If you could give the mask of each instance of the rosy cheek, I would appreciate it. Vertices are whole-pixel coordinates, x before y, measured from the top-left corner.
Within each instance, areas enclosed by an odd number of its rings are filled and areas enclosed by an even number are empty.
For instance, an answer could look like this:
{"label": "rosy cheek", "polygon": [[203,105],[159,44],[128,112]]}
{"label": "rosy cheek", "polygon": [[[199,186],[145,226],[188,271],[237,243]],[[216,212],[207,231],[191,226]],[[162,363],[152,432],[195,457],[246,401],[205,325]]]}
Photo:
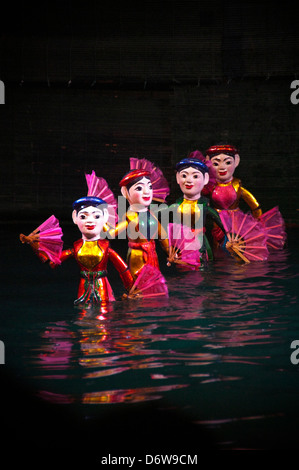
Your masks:
{"label": "rosy cheek", "polygon": [[136,192],[132,193],[131,192],[130,198],[130,202],[133,203],[138,203],[140,200],[140,193]]}

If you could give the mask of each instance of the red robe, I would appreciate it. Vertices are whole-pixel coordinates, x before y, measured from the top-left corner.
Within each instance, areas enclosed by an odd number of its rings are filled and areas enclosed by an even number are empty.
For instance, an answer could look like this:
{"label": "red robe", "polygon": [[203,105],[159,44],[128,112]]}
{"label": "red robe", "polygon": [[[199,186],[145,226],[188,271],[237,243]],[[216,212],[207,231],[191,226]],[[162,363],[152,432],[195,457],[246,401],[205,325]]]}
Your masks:
{"label": "red robe", "polygon": [[81,277],[78,292],[78,298],[75,302],[75,304],[87,303],[92,304],[100,304],[115,300],[112,289],[107,277],[107,266],[108,260],[111,261],[119,273],[125,287],[128,291],[133,283],[133,279],[127,265],[119,255],[114,250],[110,248],[108,239],[103,240],[99,239],[93,242],[85,241],[81,239],[73,243],[73,248],[62,251],[60,258],[63,261],[71,257],[75,258],[81,270]]}

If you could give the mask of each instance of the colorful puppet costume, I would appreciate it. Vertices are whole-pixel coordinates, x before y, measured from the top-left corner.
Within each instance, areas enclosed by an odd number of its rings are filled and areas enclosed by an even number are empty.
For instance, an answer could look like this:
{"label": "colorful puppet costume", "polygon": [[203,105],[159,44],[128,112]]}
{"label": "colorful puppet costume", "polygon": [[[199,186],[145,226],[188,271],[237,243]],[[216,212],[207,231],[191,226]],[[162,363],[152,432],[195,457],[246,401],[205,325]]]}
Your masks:
{"label": "colorful puppet costume", "polygon": [[[211,146],[206,152],[209,165],[210,183],[202,192],[210,198],[212,206],[216,209],[219,214],[225,211],[221,220],[228,222],[228,218],[235,219],[230,221],[230,224],[235,225],[237,220],[242,221],[242,228],[248,224],[255,225],[255,230],[259,230],[265,237],[267,248],[270,251],[283,248],[286,240],[285,224],[281,214],[277,206],[263,214],[259,204],[255,197],[246,189],[242,185],[240,179],[234,177],[233,174],[234,169],[230,171],[230,178],[225,182],[225,176],[221,178],[221,171],[228,171],[225,168],[225,158],[231,158],[232,168],[238,165],[240,158],[237,150],[234,146],[225,144]],[[249,207],[252,215],[259,223],[255,224],[248,215],[243,213],[239,207],[239,204],[242,199]],[[219,229],[214,226],[213,234],[216,245],[220,236]],[[213,162],[218,166],[217,170],[213,169]],[[265,259],[264,254],[260,258]],[[218,176],[215,177],[215,172]],[[236,213],[234,218],[234,212]]]}
{"label": "colorful puppet costume", "polygon": [[[125,215],[124,220],[118,223],[115,229],[109,231],[111,236],[115,237],[126,230],[128,244],[127,263],[135,281],[144,265],[148,264],[159,270],[159,263],[156,251],[155,239],[158,239],[163,249],[168,253],[168,244],[167,233],[163,228],[154,213],[149,209],[150,203],[154,200],[163,201],[169,191],[167,183],[160,170],[151,163],[145,159],[130,159],[131,170],[122,178],[119,184],[123,194],[129,202],[130,206]],[[147,201],[143,201],[142,196],[139,196],[145,187],[146,197]],[[134,189],[135,185],[139,186],[139,194]]]}
{"label": "colorful puppet costume", "polygon": [[206,232],[206,228],[207,218],[214,222],[217,227],[219,227],[220,233],[219,231],[220,236],[219,241],[224,242],[224,228],[217,211],[210,207],[209,201],[206,197],[202,196],[197,200],[191,201],[182,197],[169,207],[169,209],[173,214],[173,222],[176,224],[184,224],[184,221],[191,221],[189,228],[195,232],[197,226],[202,240],[201,246],[198,251],[199,259],[201,265],[208,261],[213,259],[213,253]]}
{"label": "colorful puppet costume", "polygon": [[[176,166],[177,181],[184,195],[168,208],[169,218],[170,224],[183,225],[195,233],[200,243],[200,248],[198,244],[193,244],[195,250],[190,250],[190,263],[188,269],[195,270],[208,261],[213,259],[213,255],[211,247],[206,234],[206,224],[209,219],[218,226],[221,234],[221,241],[224,242],[223,226],[217,211],[210,207],[209,199],[201,195],[201,191],[208,180],[208,166],[196,156],[192,155],[179,161]],[[178,265],[177,268],[182,271],[188,268]],[[187,253],[184,248],[184,255],[186,259]],[[182,234],[185,234],[183,229]],[[197,254],[197,260],[195,259]]]}
{"label": "colorful puppet costume", "polygon": [[231,181],[227,183],[223,183],[215,182],[213,187],[210,190],[209,196],[211,201],[212,206],[218,211],[223,210],[234,210],[238,209],[240,200],[241,199],[245,200],[244,201],[250,208],[254,217],[258,218],[262,213],[258,202],[254,196],[247,190],[242,186],[240,179],[234,177]]}
{"label": "colorful puppet costume", "polygon": [[107,265],[110,260],[117,270],[126,289],[129,290],[133,284],[133,278],[127,265],[117,253],[109,247],[109,240],[100,238],[105,224],[110,218],[114,223],[116,207],[107,203],[96,195],[102,194],[113,204],[114,198],[104,178],[97,178],[94,172],[90,175],[86,175],[90,195],[76,200],[73,204],[73,220],[82,234],[82,238],[74,243],[71,249],[62,250],[62,231],[56,218],[52,216],[27,237],[21,234],[20,238],[23,243],[29,243],[42,261],[49,261],[51,266],[54,267],[70,257],[74,257],[80,267],[81,275],[77,299],[74,304],[88,307],[98,305],[103,309],[110,302],[115,300],[112,289],[107,277]]}
{"label": "colorful puppet costume", "polygon": [[156,250],[155,239],[158,239],[163,249],[167,252],[168,248],[168,243],[167,234],[163,229],[155,214],[148,209],[142,212],[134,211],[129,209],[126,213],[125,220],[118,223],[116,229],[110,231],[110,235],[117,236],[125,230],[127,231],[128,244],[127,263],[135,280],[144,264],[149,264],[159,269],[159,262]]}
{"label": "colorful puppet costume", "polygon": [[72,249],[64,250],[61,255],[61,262],[73,256],[80,267],[81,277],[78,292],[78,299],[74,302],[75,305],[86,304],[93,305],[106,303],[115,300],[111,286],[107,277],[107,265],[110,260],[119,273],[125,287],[128,291],[132,285],[132,277],[127,265],[117,253],[109,247],[109,241],[100,239],[93,241],[84,241],[81,239],[74,243]]}
{"label": "colorful puppet costume", "polygon": [[209,166],[210,183],[203,189],[203,194],[210,198],[211,206],[219,212],[222,210],[237,210],[241,199],[248,205],[251,210],[253,217],[258,218],[262,213],[259,204],[255,197],[246,189],[242,185],[241,180],[233,176],[233,174],[240,161],[240,157],[237,150],[233,145],[220,144],[210,147],[206,152],[206,159],[205,163]]}

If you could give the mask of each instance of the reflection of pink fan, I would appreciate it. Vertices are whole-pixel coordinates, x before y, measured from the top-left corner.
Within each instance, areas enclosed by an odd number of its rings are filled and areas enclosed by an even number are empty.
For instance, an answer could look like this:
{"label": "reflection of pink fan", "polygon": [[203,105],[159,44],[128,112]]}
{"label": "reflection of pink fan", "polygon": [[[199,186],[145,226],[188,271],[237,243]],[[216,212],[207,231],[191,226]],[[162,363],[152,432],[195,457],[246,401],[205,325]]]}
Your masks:
{"label": "reflection of pink fan", "polygon": [[199,251],[202,245],[202,241],[200,238],[200,233],[202,236],[202,230],[198,229],[196,230],[192,230],[188,227],[184,225],[176,223],[170,223],[168,226],[168,236],[170,248],[169,249],[169,255],[168,259],[169,263],[173,263],[177,264],[188,265],[196,267],[200,266],[200,260]]}
{"label": "reflection of pink fan", "polygon": [[117,202],[112,191],[110,189],[105,179],[101,177],[97,177],[94,171],[90,174],[85,174],[88,190],[87,196],[92,196],[97,197],[103,199],[107,203],[109,216],[108,220],[108,224],[115,227],[117,220]]}
{"label": "reflection of pink fan", "polygon": [[249,213],[245,214],[240,210],[234,211],[224,210],[220,212],[220,217],[226,232],[228,239],[226,246],[226,248],[239,258],[246,262],[258,260],[262,261],[268,258],[268,251],[266,243],[266,238],[262,224]]}
{"label": "reflection of pink fan", "polygon": [[169,195],[170,191],[168,183],[166,179],[163,175],[162,171],[151,162],[146,159],[130,158],[130,170],[137,169],[143,169],[149,171],[151,174],[151,179],[153,190],[153,200],[160,202],[165,202],[166,197]]}
{"label": "reflection of pink fan", "polygon": [[260,218],[260,220],[264,228],[266,235],[266,239],[268,248],[278,250],[276,249],[281,249],[284,247],[286,239],[285,224],[282,216],[277,206],[267,212],[263,214]]}
{"label": "reflection of pink fan", "polygon": [[155,267],[146,263],[141,270],[131,289],[129,294],[129,298],[133,298],[138,297],[145,298],[161,296],[168,296],[168,290],[165,279],[159,270]]}
{"label": "reflection of pink fan", "polygon": [[59,221],[52,215],[29,235],[27,236],[20,234],[20,240],[24,243],[28,243],[32,245],[37,251],[45,253],[48,258],[55,264],[61,264],[60,255],[62,251],[63,243],[62,239],[63,234],[61,229],[59,225]]}

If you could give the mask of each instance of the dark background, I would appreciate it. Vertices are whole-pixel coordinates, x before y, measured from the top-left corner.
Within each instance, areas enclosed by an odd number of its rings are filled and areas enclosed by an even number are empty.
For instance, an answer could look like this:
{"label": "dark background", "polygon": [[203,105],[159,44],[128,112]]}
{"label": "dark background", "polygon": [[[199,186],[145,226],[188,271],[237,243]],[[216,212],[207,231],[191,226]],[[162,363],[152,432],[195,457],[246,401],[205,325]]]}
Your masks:
{"label": "dark background", "polygon": [[[130,156],[149,158],[161,167],[171,186],[170,203],[180,194],[174,176],[174,165],[183,156],[196,149],[202,150],[219,141],[227,141],[239,147],[241,162],[236,173],[259,200],[264,211],[278,204],[289,228],[299,224],[298,180],[299,176],[299,106],[291,103],[291,82],[299,78],[299,32],[296,2],[204,0],[118,2],[57,0],[34,2],[28,0],[1,6],[0,79],[5,83],[5,105],[0,106],[0,153],[1,163],[0,204],[2,228],[7,232],[6,221],[15,221],[23,228],[27,220],[37,224],[53,213],[65,222],[70,221],[71,205],[76,198],[86,194],[85,173],[94,170],[108,181],[115,194],[119,194],[118,182],[128,169]],[[3,429],[12,427],[11,442],[16,443],[15,430],[21,430],[20,441],[26,442],[32,437],[25,429],[33,419],[30,398],[19,389],[19,384],[10,386],[2,379],[2,402],[7,414]],[[164,446],[163,435],[171,429],[174,442],[178,446],[177,420],[176,416],[157,417],[157,410],[149,408],[135,415],[108,417],[102,428],[111,422],[111,431],[126,434],[140,429],[148,416],[160,423],[154,429]],[[46,434],[65,438],[65,428],[60,424],[62,410],[46,410],[35,403],[34,422],[38,434],[46,418],[51,417]],[[67,436],[75,447],[78,442],[77,435],[88,440],[94,428],[80,422]],[[192,447],[199,435],[184,427]],[[12,417],[8,402],[19,406]],[[24,417],[25,428],[20,428],[18,414]],[[17,241],[18,227],[14,227],[13,233]],[[131,425],[122,429],[122,420]],[[29,456],[21,453],[20,457],[25,460]],[[19,295],[17,290],[10,295]]]}
{"label": "dark background", "polygon": [[69,220],[73,200],[86,194],[85,172],[94,171],[108,181],[115,194],[119,194],[118,182],[129,167],[129,157],[146,157],[161,167],[171,186],[170,203],[180,194],[174,176],[174,164],[194,149],[204,150],[219,141],[227,141],[239,147],[241,162],[236,174],[260,202],[264,211],[278,204],[288,224],[298,224],[298,205],[299,143],[298,126],[299,106],[291,103],[291,84],[299,72],[299,28],[294,2],[209,1],[205,0],[120,2],[68,1],[17,2],[2,19],[0,62],[0,78],[5,84],[5,105],[0,106],[1,139],[0,144],[1,167],[0,208],[6,220],[35,219],[39,221],[53,213],[59,218]]}

